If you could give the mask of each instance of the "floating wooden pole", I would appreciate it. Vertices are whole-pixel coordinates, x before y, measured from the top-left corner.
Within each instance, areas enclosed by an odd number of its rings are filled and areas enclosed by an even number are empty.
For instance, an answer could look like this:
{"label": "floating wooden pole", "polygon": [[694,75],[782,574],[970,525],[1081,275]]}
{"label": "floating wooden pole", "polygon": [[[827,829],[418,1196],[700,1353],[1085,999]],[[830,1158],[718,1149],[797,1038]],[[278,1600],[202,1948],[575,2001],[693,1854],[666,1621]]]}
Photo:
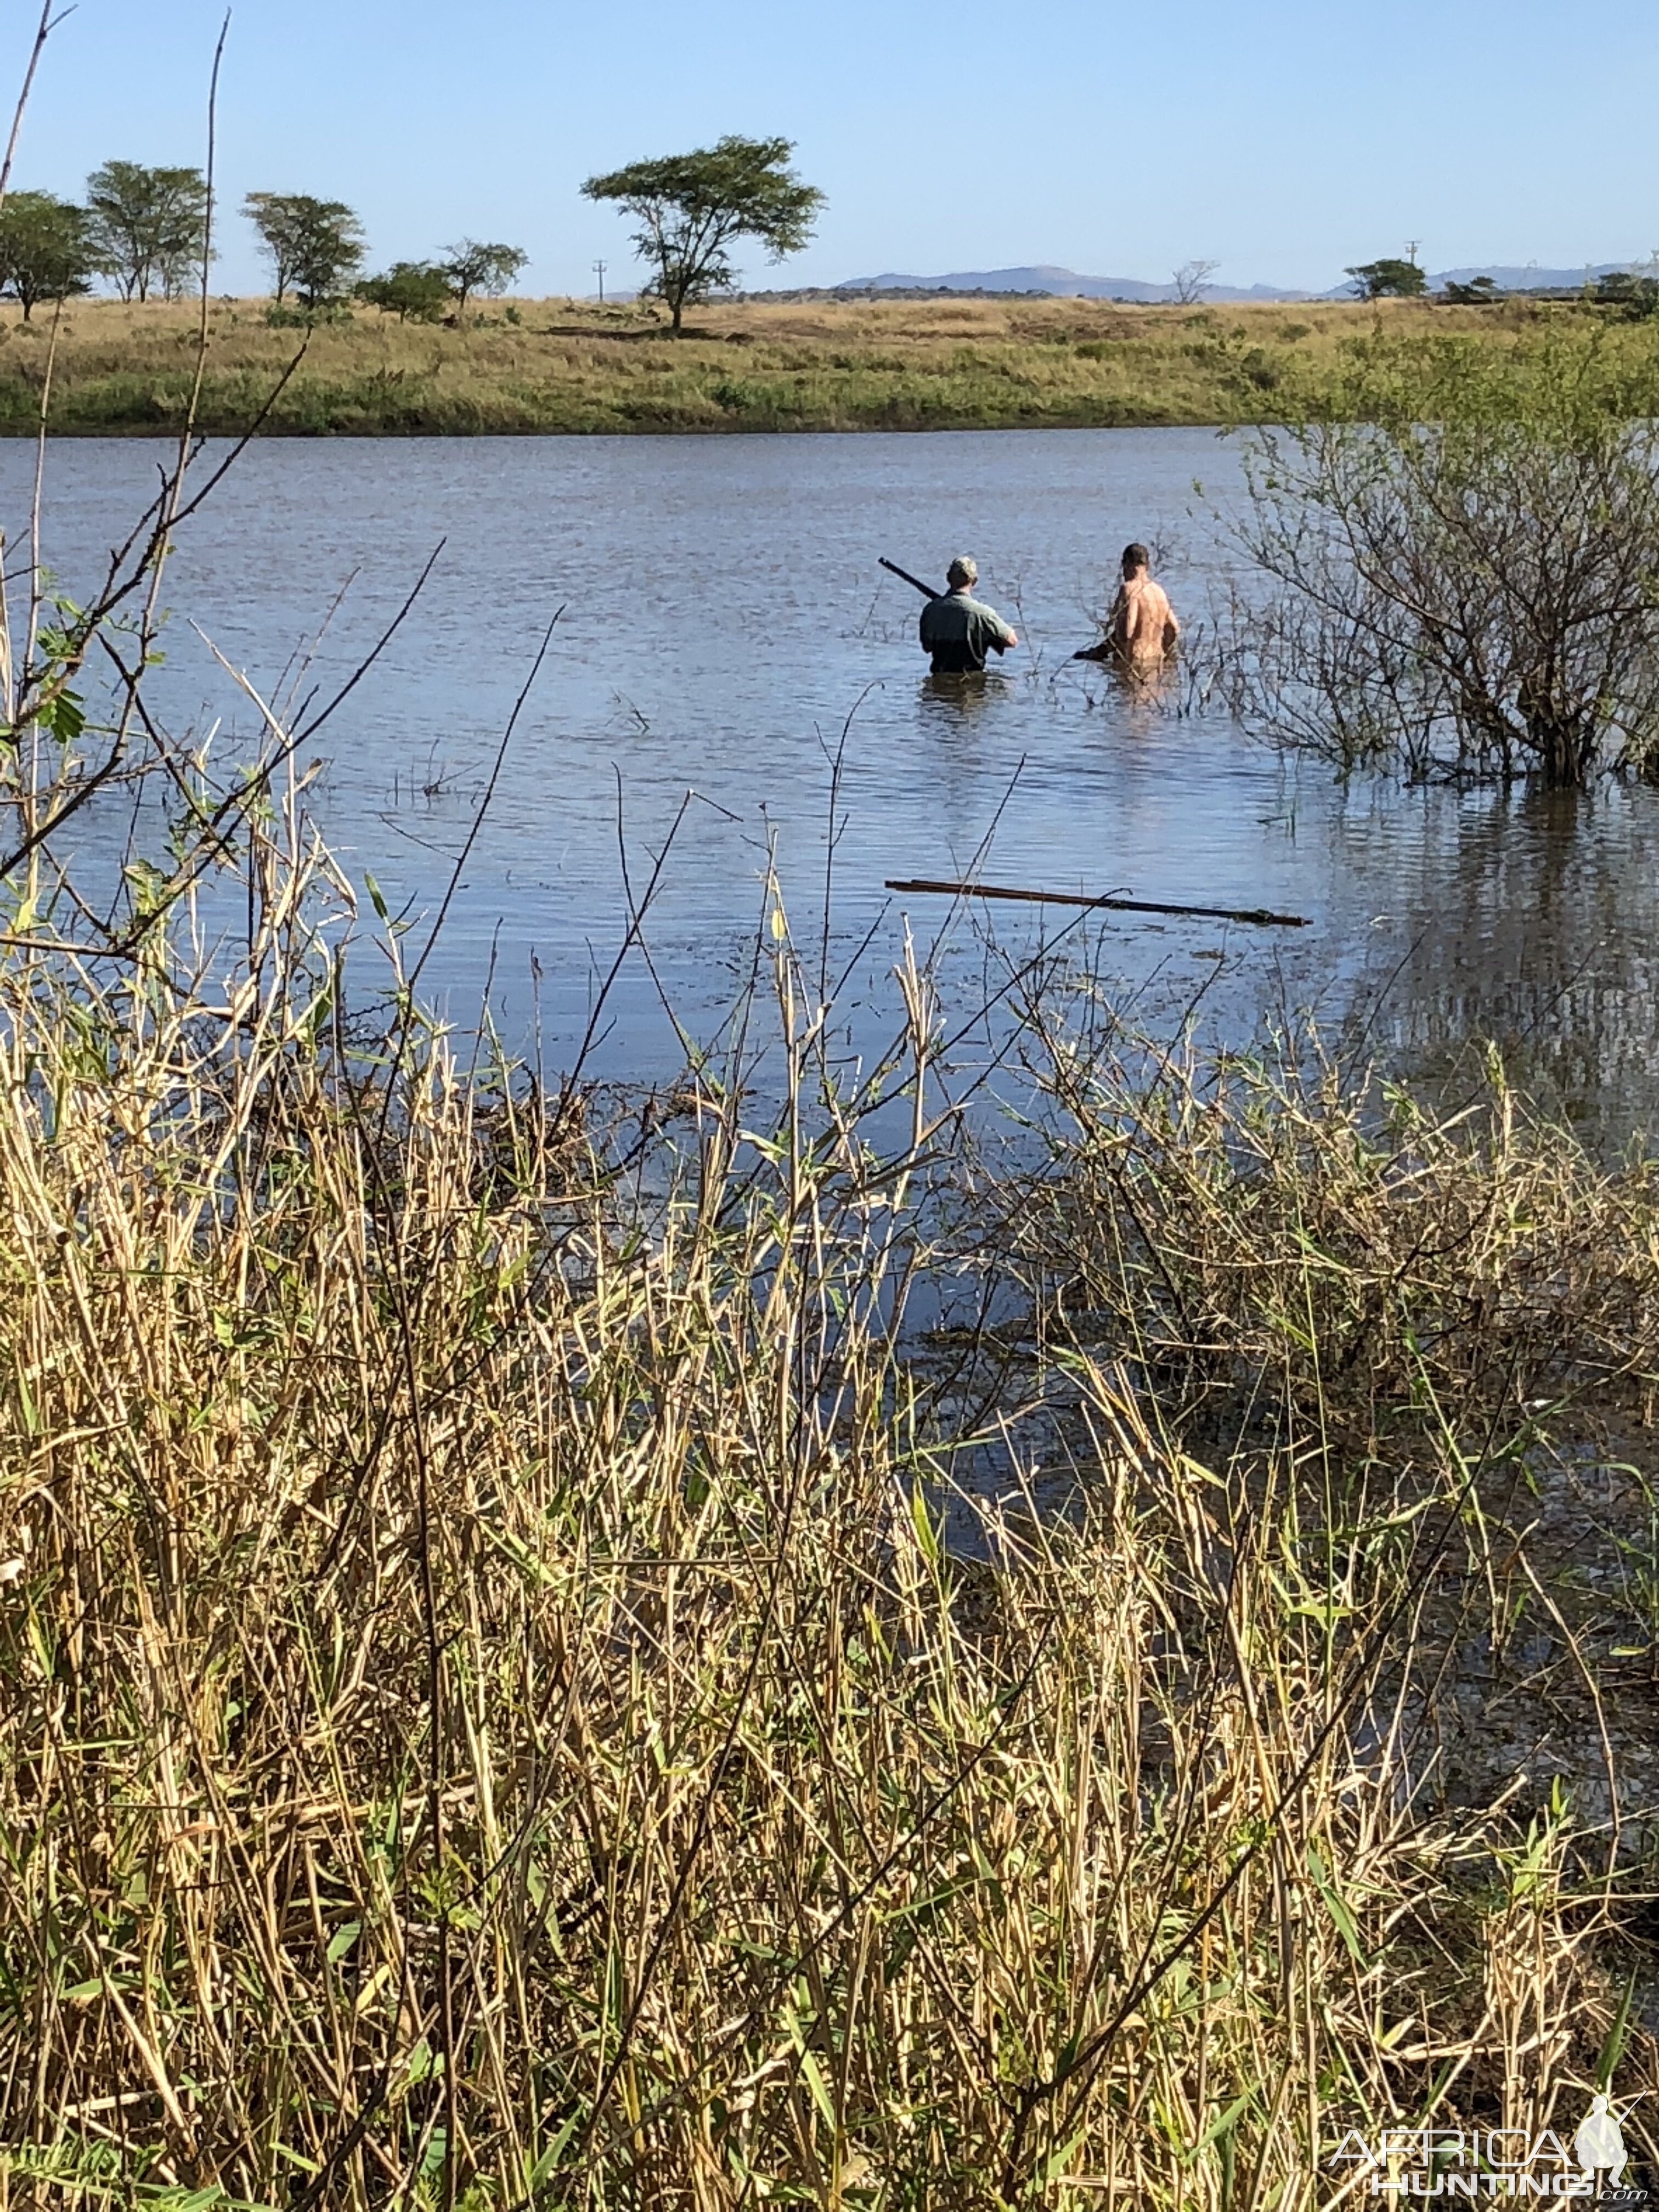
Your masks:
{"label": "floating wooden pole", "polygon": [[1297,927],[1310,926],[1310,918],[1276,913],[1263,908],[1231,909],[1204,906],[1146,902],[1109,896],[1091,896],[964,882],[888,879],[884,888],[899,893],[934,894],[992,900],[1062,904],[1075,907],[1181,917],[1213,919],[1256,926]]}

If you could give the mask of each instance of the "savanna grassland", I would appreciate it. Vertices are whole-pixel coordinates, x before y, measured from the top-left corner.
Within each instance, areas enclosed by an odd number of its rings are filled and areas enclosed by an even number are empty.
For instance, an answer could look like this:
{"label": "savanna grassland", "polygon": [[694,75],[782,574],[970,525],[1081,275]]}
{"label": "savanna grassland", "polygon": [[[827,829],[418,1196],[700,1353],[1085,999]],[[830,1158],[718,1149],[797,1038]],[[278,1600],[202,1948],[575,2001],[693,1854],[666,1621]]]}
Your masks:
{"label": "savanna grassland", "polygon": [[[407,323],[365,307],[307,332],[259,301],[216,301],[198,422],[209,432],[236,432],[260,417],[268,433],[324,434],[972,428],[1247,423],[1306,410],[1344,411],[1348,356],[1379,333],[1505,358],[1593,346],[1629,383],[1636,409],[1659,402],[1659,340],[1651,324],[1620,324],[1571,301],[1468,309],[1400,301],[1179,308],[1074,300],[942,298],[894,301],[746,301],[706,307],[678,342],[648,308],[560,301],[490,303],[457,327]],[[182,423],[194,380],[197,307],[88,301],[67,306],[55,339],[47,310],[26,325],[12,308],[0,319],[0,433],[27,433],[38,425],[50,364],[49,420],[58,432],[164,432]]]}

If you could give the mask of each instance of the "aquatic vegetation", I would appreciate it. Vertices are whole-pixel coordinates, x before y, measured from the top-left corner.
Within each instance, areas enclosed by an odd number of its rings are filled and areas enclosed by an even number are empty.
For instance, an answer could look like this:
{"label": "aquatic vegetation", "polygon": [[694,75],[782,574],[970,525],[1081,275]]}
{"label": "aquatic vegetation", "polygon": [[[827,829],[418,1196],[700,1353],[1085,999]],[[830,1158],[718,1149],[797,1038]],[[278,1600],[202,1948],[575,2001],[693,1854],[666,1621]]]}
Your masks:
{"label": "aquatic vegetation", "polygon": [[1659,744],[1659,447],[1652,426],[1650,386],[1632,379],[1630,360],[1601,331],[1550,335],[1529,352],[1498,354],[1464,336],[1412,343],[1380,337],[1352,349],[1325,404],[1281,428],[1260,430],[1245,450],[1249,506],[1237,533],[1259,575],[1231,624],[1229,692],[1237,710],[1261,726],[1342,767],[1400,765],[1415,777],[1443,773],[1504,779],[1534,772],[1548,787],[1580,786],[1602,760],[1644,770]]}

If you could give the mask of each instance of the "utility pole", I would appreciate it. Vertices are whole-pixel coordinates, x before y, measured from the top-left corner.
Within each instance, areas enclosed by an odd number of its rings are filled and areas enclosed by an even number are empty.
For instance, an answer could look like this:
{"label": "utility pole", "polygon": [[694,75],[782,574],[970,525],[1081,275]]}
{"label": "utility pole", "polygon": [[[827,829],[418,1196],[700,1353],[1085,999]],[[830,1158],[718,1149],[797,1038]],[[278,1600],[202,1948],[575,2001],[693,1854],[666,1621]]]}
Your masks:
{"label": "utility pole", "polygon": [[592,263],[591,267],[597,275],[599,282],[599,304],[603,305],[605,301],[605,289],[604,281],[608,264],[602,258]]}
{"label": "utility pole", "polygon": [[1417,239],[1407,242],[1407,256],[1411,264],[1415,266],[1421,241]]}

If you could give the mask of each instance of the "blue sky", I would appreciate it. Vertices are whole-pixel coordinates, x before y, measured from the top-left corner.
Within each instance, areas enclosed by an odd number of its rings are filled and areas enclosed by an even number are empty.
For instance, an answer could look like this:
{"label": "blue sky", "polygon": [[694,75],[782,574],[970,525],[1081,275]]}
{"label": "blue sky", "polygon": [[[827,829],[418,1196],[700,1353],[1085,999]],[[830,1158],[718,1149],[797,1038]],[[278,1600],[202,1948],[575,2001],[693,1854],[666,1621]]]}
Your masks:
{"label": "blue sky", "polygon": [[[1119,0],[965,0],[957,7],[860,0],[798,9],[773,0],[237,0],[227,53],[220,114],[222,189],[233,205],[248,188],[309,191],[348,200],[364,216],[374,264],[433,253],[462,233],[522,244],[532,255],[526,290],[591,290],[596,255],[625,282],[629,261],[621,221],[578,197],[584,175],[642,155],[679,150],[731,131],[793,137],[799,167],[830,200],[814,246],[778,276],[758,258],[744,266],[750,283],[836,281],[882,270],[937,270],[1038,260],[1158,281],[1191,256],[1218,258],[1222,281],[1326,288],[1347,263],[1399,251],[1413,238],[1431,269],[1486,260],[1568,266],[1644,255],[1659,245],[1659,161],[1650,123],[1659,18],[1650,0],[1398,0],[1363,8],[1292,0],[1192,0],[1129,9]],[[80,0],[49,46],[15,179],[72,194],[98,160],[199,161],[209,64],[222,9],[211,0]],[[253,289],[259,268],[246,224],[228,222],[216,289]],[[0,60],[20,72],[34,9],[11,0],[0,15]]]}

